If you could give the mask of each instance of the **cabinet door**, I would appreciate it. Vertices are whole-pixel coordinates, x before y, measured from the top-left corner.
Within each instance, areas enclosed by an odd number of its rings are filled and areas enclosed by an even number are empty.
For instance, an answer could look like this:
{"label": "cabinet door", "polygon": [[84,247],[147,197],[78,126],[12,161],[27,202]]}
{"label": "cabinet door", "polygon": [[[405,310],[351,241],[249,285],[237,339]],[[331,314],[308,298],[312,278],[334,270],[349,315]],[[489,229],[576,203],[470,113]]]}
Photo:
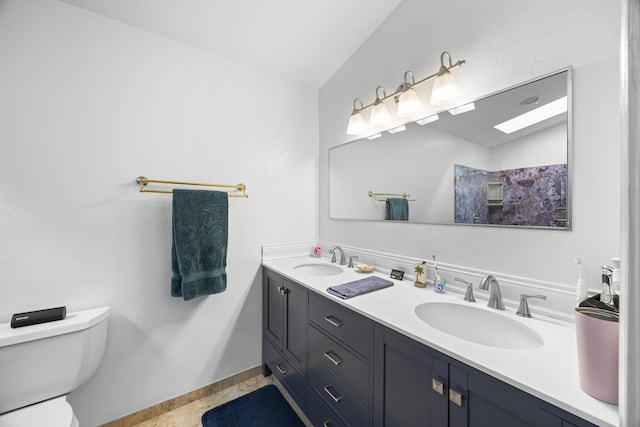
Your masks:
{"label": "cabinet door", "polygon": [[444,427],[448,425],[447,401],[448,366],[446,362],[435,357],[423,347],[409,339],[384,331],[376,330],[374,389],[374,426],[397,427],[423,426]]}
{"label": "cabinet door", "polygon": [[282,351],[284,344],[284,281],[282,277],[266,269],[263,269],[263,330],[265,337],[269,339],[278,350]]}
{"label": "cabinet door", "polygon": [[[535,398],[513,387],[487,375],[480,373],[467,373],[467,400],[463,399],[463,407],[466,403],[468,420],[461,422],[459,418],[457,423],[452,423],[451,427],[464,427],[468,426],[485,427],[562,427],[562,419],[541,408]],[[453,365],[450,370],[453,376],[455,371]],[[463,376],[464,371],[460,369],[458,373]]]}
{"label": "cabinet door", "polygon": [[285,322],[284,331],[285,337],[283,345],[284,354],[292,365],[302,374],[305,375],[305,365],[307,345],[307,336],[306,332],[307,318],[308,296],[307,291],[300,286],[284,279],[283,283],[285,296],[284,302],[285,306],[284,314]]}

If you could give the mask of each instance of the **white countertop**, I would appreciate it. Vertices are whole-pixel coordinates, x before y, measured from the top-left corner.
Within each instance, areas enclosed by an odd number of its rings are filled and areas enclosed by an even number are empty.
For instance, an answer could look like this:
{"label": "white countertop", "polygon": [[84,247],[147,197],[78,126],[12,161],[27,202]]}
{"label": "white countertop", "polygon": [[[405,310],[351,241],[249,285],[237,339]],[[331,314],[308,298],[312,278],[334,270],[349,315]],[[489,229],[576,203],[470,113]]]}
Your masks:
{"label": "white countertop", "polygon": [[[322,295],[402,334],[533,395],[599,426],[618,426],[618,407],[598,400],[583,392],[579,386],[575,331],[574,324],[548,319],[535,318],[536,312],[532,312],[533,318],[521,318],[509,307],[503,311],[491,310],[481,299],[474,303],[465,302],[460,294],[447,293],[441,294],[434,292],[433,287],[419,288],[414,286],[413,282],[393,280],[394,286],[345,300],[326,293],[328,287],[360,279],[370,275],[377,275],[388,279],[388,275],[377,272],[363,274],[343,266],[343,273],[331,276],[317,276],[292,268],[299,264],[316,263],[328,264],[327,260],[305,256],[262,261],[263,265],[304,286],[310,290]],[[413,310],[418,304],[437,301],[458,304],[469,304],[511,318],[533,329],[545,339],[541,347],[531,350],[515,350],[496,348],[470,342],[439,331],[420,320]]]}

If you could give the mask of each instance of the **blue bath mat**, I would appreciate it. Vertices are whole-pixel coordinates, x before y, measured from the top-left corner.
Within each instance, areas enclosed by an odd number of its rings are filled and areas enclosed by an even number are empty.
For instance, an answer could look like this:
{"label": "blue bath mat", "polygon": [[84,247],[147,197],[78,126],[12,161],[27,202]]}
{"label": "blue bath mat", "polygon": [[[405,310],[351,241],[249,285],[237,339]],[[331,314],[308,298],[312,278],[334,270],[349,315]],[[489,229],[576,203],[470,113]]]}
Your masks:
{"label": "blue bath mat", "polygon": [[266,427],[305,427],[303,423],[279,391],[275,385],[268,385],[248,394],[209,410],[202,415],[202,427],[233,427],[237,426]]}

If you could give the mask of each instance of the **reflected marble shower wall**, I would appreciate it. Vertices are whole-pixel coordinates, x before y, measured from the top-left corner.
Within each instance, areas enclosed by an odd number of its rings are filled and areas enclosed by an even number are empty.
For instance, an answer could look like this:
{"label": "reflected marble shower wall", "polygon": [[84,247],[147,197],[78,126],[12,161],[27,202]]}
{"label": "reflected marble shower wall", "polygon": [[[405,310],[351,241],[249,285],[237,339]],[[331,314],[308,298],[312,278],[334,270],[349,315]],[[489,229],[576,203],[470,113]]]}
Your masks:
{"label": "reflected marble shower wall", "polygon": [[[557,227],[566,227],[566,222],[562,220],[566,217],[567,195],[566,187],[567,179],[567,164],[558,164],[497,171],[488,171],[461,165],[454,165],[455,181],[455,223],[464,223]],[[495,187],[495,183],[502,184],[502,201],[493,200],[488,203],[487,188],[490,183]]]}

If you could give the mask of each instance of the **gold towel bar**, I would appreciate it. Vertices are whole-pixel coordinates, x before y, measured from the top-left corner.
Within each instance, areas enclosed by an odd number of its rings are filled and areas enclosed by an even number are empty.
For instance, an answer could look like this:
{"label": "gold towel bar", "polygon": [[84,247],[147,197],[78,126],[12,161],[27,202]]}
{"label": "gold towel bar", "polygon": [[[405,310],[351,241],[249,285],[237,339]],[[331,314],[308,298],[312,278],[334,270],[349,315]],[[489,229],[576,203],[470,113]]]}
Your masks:
{"label": "gold towel bar", "polygon": [[414,199],[410,199],[411,195],[407,193],[396,194],[394,193],[377,193],[370,191],[369,191],[367,195],[377,201],[385,201],[388,199],[381,199],[376,196],[395,196],[404,198],[408,200],[409,201],[415,201]]}
{"label": "gold towel bar", "polygon": [[228,193],[228,197],[233,197],[248,198],[248,196],[245,192],[246,188],[245,184],[241,183],[236,185],[224,184],[216,184],[192,182],[161,180],[153,180],[143,176],[139,176],[136,181],[140,186],[139,192],[168,193],[172,193],[172,190],[162,190],[148,189],[146,188],[147,184],[152,183],[172,184],[181,185],[206,186],[214,187],[231,188],[237,189],[241,193]]}

